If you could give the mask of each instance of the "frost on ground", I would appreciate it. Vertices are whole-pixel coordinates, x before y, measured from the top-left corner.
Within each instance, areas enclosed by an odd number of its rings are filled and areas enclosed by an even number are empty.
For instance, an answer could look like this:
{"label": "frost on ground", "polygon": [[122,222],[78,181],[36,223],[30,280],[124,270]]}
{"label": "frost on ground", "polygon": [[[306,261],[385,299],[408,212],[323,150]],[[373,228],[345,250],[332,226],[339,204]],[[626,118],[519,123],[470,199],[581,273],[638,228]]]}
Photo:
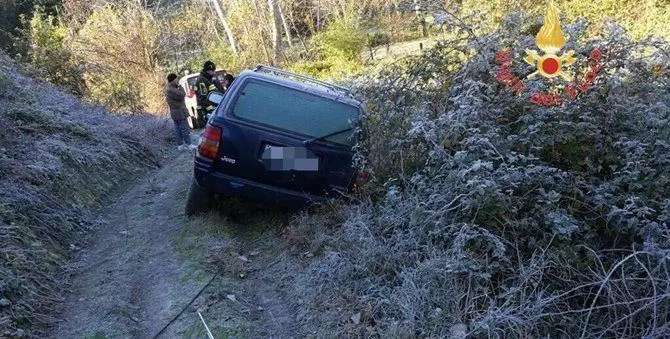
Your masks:
{"label": "frost on ground", "polygon": [[[98,230],[84,250],[77,254],[68,268],[73,273],[71,291],[64,297],[65,301],[58,306],[56,315],[61,320],[54,325],[50,335],[55,338],[91,337],[97,335],[103,335],[110,338],[129,337],[153,337],[196,293],[200,286],[194,278],[200,272],[188,270],[188,266],[181,265],[181,260],[173,249],[174,239],[178,239],[181,230],[183,216],[181,200],[177,198],[185,191],[190,168],[189,163],[190,157],[182,154],[159,170],[135,181],[131,188],[114,199],[101,215],[95,226]],[[165,332],[169,336],[174,332]]]}
{"label": "frost on ground", "polygon": [[17,65],[0,53],[0,189],[0,336],[41,335],[44,326],[56,320],[48,314],[66,289],[68,279],[63,265],[73,251],[81,247],[86,234],[93,228],[91,211],[104,205],[106,196],[124,183],[135,178],[141,171],[157,165],[157,146],[164,144],[170,128],[164,119],[135,116],[112,116],[102,109],[83,103],[73,96],[65,94],[50,85],[20,74]]}
{"label": "frost on ground", "polygon": [[[670,95],[669,44],[661,41],[631,42],[621,28],[609,22],[599,36],[588,37],[585,23],[566,27],[567,49],[574,49],[578,58],[586,59],[594,46],[602,50],[606,58],[605,70],[588,93],[560,107],[548,108],[529,103],[528,93],[517,99],[495,80],[495,55],[506,47],[514,50],[515,68],[520,75],[533,72],[522,60],[525,48],[533,49],[537,23],[518,15],[508,18],[499,32],[474,38],[471,29],[417,58],[411,58],[361,80],[359,88],[369,101],[370,140],[363,149],[369,161],[359,163],[377,172],[377,182],[369,186],[356,206],[333,208],[327,215],[306,214],[291,225],[305,246],[319,251],[315,261],[296,280],[294,299],[303,301],[298,318],[301,325],[334,336],[426,337],[499,336],[528,337],[564,335],[568,337],[661,337],[670,334],[670,281],[668,257],[670,253]],[[538,90],[543,80],[527,81],[528,88]]]}
{"label": "frost on ground", "polygon": [[223,200],[217,210],[198,218],[187,218],[183,212],[187,191],[192,178],[193,153],[172,151],[163,167],[140,178],[103,211],[98,222],[98,231],[86,248],[75,257],[71,266],[73,274],[72,291],[58,308],[56,316],[62,320],[55,324],[49,336],[55,338],[96,337],[119,338],[153,338],[156,334],[160,338],[203,338],[207,336],[203,320],[215,338],[230,337],[256,338],[271,337],[303,337],[295,323],[295,311],[286,300],[286,293],[299,269],[295,261],[279,245],[277,233],[286,225],[288,215],[263,208],[253,209],[253,204],[238,204]]}

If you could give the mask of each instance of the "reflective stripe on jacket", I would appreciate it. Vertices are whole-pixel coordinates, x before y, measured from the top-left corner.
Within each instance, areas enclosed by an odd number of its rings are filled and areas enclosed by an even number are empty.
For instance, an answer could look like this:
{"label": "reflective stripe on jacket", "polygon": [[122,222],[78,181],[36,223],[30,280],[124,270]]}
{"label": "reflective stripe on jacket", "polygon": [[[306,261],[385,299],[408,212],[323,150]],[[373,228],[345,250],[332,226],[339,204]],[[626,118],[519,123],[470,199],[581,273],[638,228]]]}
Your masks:
{"label": "reflective stripe on jacket", "polygon": [[197,105],[198,109],[203,109],[208,112],[212,112],[215,108],[215,104],[206,99],[209,93],[215,91],[223,92],[223,91],[217,81],[213,80],[211,76],[205,73],[201,73],[197,79],[194,87],[195,87],[197,99]]}

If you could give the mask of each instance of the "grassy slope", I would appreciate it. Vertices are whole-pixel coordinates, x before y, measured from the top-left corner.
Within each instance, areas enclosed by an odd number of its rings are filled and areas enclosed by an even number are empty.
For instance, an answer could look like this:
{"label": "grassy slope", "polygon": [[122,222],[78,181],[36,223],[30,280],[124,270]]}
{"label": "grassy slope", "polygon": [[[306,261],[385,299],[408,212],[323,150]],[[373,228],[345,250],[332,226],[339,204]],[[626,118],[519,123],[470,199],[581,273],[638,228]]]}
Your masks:
{"label": "grassy slope", "polygon": [[18,66],[5,55],[0,54],[0,189],[0,336],[39,335],[39,327],[53,320],[43,315],[58,301],[61,288],[67,279],[64,263],[73,249],[77,249],[90,229],[91,211],[104,203],[104,197],[143,169],[157,164],[157,146],[166,140],[169,130],[165,120],[153,117],[125,117],[109,115],[104,109],[86,104],[48,84],[22,75],[16,70]]}

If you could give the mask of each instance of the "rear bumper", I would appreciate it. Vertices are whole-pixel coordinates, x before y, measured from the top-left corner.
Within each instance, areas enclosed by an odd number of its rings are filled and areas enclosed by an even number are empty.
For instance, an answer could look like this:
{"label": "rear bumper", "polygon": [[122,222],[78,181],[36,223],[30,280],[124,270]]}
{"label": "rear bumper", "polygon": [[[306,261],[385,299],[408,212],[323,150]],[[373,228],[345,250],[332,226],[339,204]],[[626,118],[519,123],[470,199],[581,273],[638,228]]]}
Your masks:
{"label": "rear bumper", "polygon": [[301,208],[314,203],[320,203],[325,202],[325,198],[304,193],[285,189],[256,182],[231,176],[216,172],[210,172],[205,169],[198,168],[197,163],[194,172],[194,177],[197,184],[210,190],[215,193],[230,196],[236,196],[264,202],[274,205],[289,208]]}

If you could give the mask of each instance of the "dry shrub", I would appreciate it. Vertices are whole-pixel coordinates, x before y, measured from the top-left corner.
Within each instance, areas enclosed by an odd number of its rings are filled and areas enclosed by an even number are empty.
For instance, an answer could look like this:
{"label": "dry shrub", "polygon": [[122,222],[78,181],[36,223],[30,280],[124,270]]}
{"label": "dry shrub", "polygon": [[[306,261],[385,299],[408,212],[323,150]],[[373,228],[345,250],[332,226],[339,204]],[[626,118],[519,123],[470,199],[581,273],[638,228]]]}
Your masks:
{"label": "dry shrub", "polygon": [[208,265],[208,268],[212,269],[215,272],[221,273],[227,276],[239,278],[238,277],[248,274],[248,269],[244,266],[245,262],[240,259],[240,252],[238,248],[229,244],[224,245],[220,243],[219,244],[215,244],[208,248],[205,261]]}
{"label": "dry shrub", "polygon": [[341,201],[331,201],[326,204],[312,207],[310,210],[304,211],[292,216],[291,222],[283,230],[283,238],[286,246],[302,253],[308,252],[314,255],[321,255],[324,251],[328,250],[328,245],[334,243],[331,237],[333,232],[346,218],[345,210],[349,207]]}

